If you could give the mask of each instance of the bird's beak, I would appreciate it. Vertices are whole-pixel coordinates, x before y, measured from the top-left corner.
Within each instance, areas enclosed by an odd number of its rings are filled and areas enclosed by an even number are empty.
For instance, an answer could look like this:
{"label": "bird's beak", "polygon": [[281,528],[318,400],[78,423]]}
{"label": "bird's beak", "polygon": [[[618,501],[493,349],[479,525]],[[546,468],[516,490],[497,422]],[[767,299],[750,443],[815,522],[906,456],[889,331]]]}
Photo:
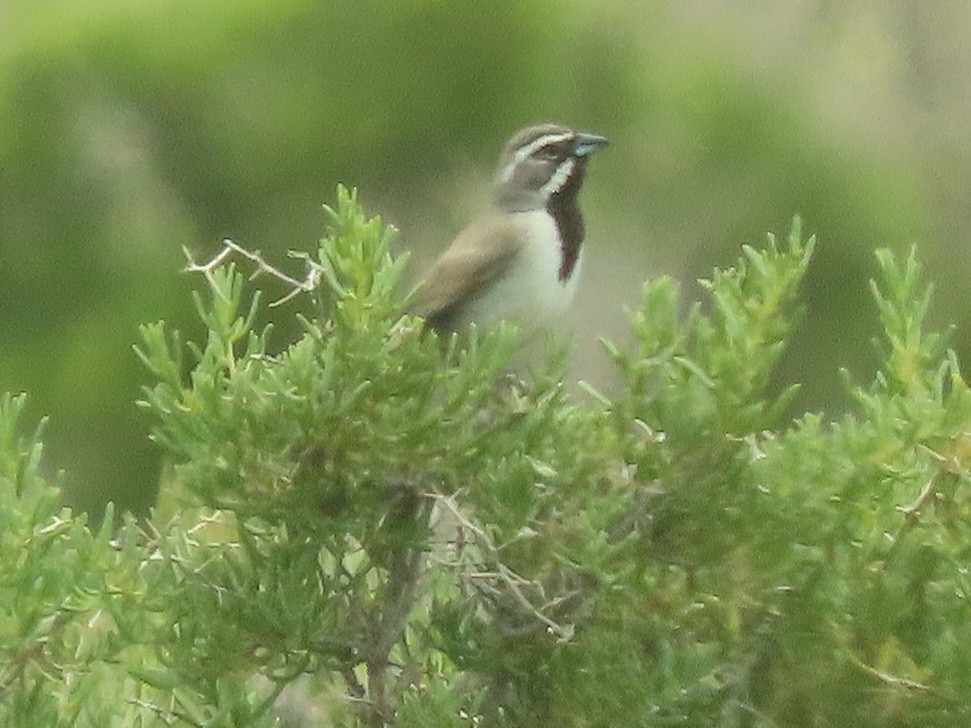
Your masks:
{"label": "bird's beak", "polygon": [[608,146],[609,142],[605,137],[593,134],[578,133],[575,140],[574,155],[578,157],[584,157],[598,150]]}

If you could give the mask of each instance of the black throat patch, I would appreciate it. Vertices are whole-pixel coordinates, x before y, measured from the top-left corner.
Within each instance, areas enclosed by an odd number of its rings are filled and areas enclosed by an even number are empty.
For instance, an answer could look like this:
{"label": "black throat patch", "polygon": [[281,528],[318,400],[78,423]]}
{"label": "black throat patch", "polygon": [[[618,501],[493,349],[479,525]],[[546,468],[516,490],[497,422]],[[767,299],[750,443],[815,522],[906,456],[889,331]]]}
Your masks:
{"label": "black throat patch", "polygon": [[554,221],[561,240],[561,261],[558,273],[558,281],[565,282],[570,278],[577,264],[585,232],[584,221],[578,205],[578,195],[585,173],[585,160],[577,159],[575,167],[569,177],[559,190],[550,196],[546,208]]}

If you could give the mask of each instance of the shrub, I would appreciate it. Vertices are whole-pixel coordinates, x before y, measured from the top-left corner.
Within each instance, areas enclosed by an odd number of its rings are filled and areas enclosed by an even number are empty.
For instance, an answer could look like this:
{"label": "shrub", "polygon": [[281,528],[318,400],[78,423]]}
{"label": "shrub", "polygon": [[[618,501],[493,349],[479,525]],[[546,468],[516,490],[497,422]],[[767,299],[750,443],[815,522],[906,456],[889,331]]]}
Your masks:
{"label": "shrub", "polygon": [[[260,725],[432,726],[674,726],[958,725],[971,713],[967,476],[971,395],[941,337],[922,331],[929,300],[913,253],[902,262],[878,252],[882,277],[873,290],[883,324],[881,369],[869,386],[846,383],[856,409],[835,423],[815,414],[784,420],[791,389],[770,393],[770,374],[800,313],[798,288],[813,250],[795,226],[785,243],[745,249],[739,263],[704,282],[707,300],[680,316],[678,286],[664,278],[645,286],[628,349],[605,345],[623,380],[617,396],[572,396],[563,386],[562,356],[520,374],[509,373],[518,335],[510,326],[442,341],[402,310],[396,292],[404,260],[390,254],[391,231],[341,188],[327,235],[299,281],[230,243],[211,263],[190,265],[207,283],[195,302],[207,335],[203,344],[187,343],[161,323],[143,327],[139,354],[155,378],[142,403],[155,417],[153,436],[170,458],[159,508],[147,523],[108,515],[98,529],[58,505],[58,486],[39,475],[40,434],[22,435],[23,396],[0,399],[0,724],[21,726]],[[274,353],[268,329],[254,326],[265,308],[232,257],[282,278],[313,302],[299,338]]]}

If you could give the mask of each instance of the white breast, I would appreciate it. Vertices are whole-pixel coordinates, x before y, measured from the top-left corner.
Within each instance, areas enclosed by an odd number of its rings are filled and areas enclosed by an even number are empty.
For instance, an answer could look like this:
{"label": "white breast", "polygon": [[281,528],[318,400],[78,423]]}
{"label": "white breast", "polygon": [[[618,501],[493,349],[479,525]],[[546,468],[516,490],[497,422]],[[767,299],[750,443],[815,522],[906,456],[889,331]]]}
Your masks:
{"label": "white breast", "polygon": [[565,282],[558,279],[562,256],[559,235],[552,217],[544,210],[514,213],[528,241],[508,273],[466,308],[466,319],[484,327],[499,320],[508,320],[526,329],[547,325],[566,310],[574,296],[582,262],[582,250],[571,276]]}

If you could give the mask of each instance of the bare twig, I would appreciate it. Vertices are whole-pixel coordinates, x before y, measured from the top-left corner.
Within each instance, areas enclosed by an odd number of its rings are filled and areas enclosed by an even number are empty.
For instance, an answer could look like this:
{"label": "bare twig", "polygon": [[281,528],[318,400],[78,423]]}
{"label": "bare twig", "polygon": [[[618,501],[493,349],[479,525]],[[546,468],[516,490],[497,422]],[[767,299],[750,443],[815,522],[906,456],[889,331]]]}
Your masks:
{"label": "bare twig", "polygon": [[939,482],[938,473],[936,473],[927,482],[914,502],[908,506],[897,506],[898,512],[902,513],[907,522],[915,521],[927,504],[935,494],[937,490],[937,486]]}
{"label": "bare twig", "polygon": [[257,267],[249,279],[252,280],[262,273],[266,273],[288,285],[292,290],[281,298],[269,304],[270,307],[277,307],[291,300],[301,293],[316,290],[320,284],[321,276],[320,266],[316,264],[306,255],[290,255],[304,260],[308,271],[305,280],[298,280],[267,263],[259,251],[250,251],[228,239],[224,239],[222,248],[212,259],[205,263],[196,263],[187,248],[183,247],[183,252],[188,262],[185,271],[190,272],[199,272],[209,278],[214,270],[225,262],[232,253],[236,253],[255,263]]}
{"label": "bare twig", "polygon": [[862,670],[885,684],[897,688],[903,688],[909,690],[929,691],[932,690],[931,686],[910,679],[897,676],[884,672],[867,664],[854,654],[850,653],[851,661],[855,664]]}
{"label": "bare twig", "polygon": [[929,479],[914,502],[908,506],[898,506],[896,510],[904,516],[904,520],[890,539],[890,544],[884,563],[888,562],[898,551],[907,533],[916,526],[920,513],[937,491],[942,471],[938,470]]}
{"label": "bare twig", "polygon": [[[475,536],[493,568],[470,573],[465,576],[480,593],[500,594],[504,589],[531,615],[540,622],[561,642],[569,641],[575,632],[572,625],[562,625],[547,616],[546,612],[564,602],[577,596],[576,591],[566,595],[560,595],[550,600],[546,599],[542,584],[519,575],[503,563],[500,558],[500,549],[483,529],[464,514],[453,499],[438,493],[430,494],[444,505],[463,528]],[[538,606],[527,595],[523,589],[537,588],[546,603]],[[502,588],[498,589],[492,586],[492,582],[499,582]]]}
{"label": "bare twig", "polygon": [[225,261],[233,251],[232,247],[226,246],[224,240],[224,246],[207,264],[197,264],[193,259],[190,252],[186,246],[182,246],[183,253],[186,258],[188,263],[185,269],[186,272],[200,272],[207,274],[225,262]]}
{"label": "bare twig", "polygon": [[126,701],[129,704],[152,712],[156,717],[167,725],[174,725],[176,721],[182,717],[177,712],[163,708],[150,702],[137,698],[133,698]]}
{"label": "bare twig", "polygon": [[925,445],[919,445],[920,449],[931,458],[938,467],[922,488],[915,500],[909,505],[896,507],[897,512],[901,513],[904,520],[891,539],[891,544],[887,555],[888,559],[898,550],[903,539],[907,532],[916,526],[920,517],[930,502],[935,498],[946,475],[957,477],[968,477],[968,472],[955,456],[948,457]]}

